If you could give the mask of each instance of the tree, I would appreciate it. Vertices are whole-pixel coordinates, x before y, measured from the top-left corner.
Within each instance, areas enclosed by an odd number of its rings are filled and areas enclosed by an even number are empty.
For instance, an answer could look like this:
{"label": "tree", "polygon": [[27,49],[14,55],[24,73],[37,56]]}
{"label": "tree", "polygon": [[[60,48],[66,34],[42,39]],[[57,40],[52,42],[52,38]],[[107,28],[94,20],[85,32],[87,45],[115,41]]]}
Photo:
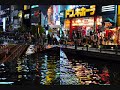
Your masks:
{"label": "tree", "polygon": [[41,25],[38,25],[37,28],[39,28],[39,32],[40,34],[44,33],[45,30],[44,29]]}
{"label": "tree", "polygon": [[37,33],[37,27],[33,25],[31,27],[31,33],[34,35],[38,34]]}
{"label": "tree", "polygon": [[18,28],[18,32],[23,33],[25,33],[27,31],[27,27],[24,25],[23,25]]}
{"label": "tree", "polygon": [[51,33],[51,32],[54,30],[50,29],[47,31]]}

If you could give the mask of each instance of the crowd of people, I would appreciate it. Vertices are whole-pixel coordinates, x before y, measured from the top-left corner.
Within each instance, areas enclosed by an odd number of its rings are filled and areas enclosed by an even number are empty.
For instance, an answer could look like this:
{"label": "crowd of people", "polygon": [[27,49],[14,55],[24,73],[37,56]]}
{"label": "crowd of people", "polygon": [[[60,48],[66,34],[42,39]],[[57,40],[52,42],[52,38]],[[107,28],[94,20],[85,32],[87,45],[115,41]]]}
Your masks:
{"label": "crowd of people", "polygon": [[59,44],[59,40],[57,40],[56,36],[56,34],[58,38],[59,37],[59,33],[48,33],[46,36],[46,33],[42,33],[38,35],[35,35],[28,32],[24,33],[20,33],[16,32],[17,33],[9,33],[11,34],[6,33],[1,36],[2,38],[3,36],[4,40],[12,39],[14,42],[14,43],[18,43],[31,44],[39,44],[37,43],[44,45],[45,44],[54,45],[58,45]]}
{"label": "crowd of people", "polygon": [[[82,32],[86,30],[82,30],[85,28],[83,28],[79,29],[81,30],[74,30],[72,31],[72,35],[70,35],[69,29],[67,33],[64,33],[63,30],[56,32],[58,33],[52,32],[51,32],[46,35],[46,33],[45,32],[41,34],[36,36],[36,35],[26,32],[27,33],[21,33],[21,34],[17,32],[12,35],[12,39],[15,41],[18,41],[18,43],[24,43],[35,44],[39,42],[39,43],[43,44],[47,43],[46,44],[52,45],[56,44],[55,45],[63,44],[67,42],[67,43],[69,42],[73,42],[73,45],[77,44],[79,46],[91,45],[91,47],[99,47],[99,45],[108,45],[108,42],[114,43],[114,41],[111,37],[113,36],[110,35],[106,36],[106,35],[104,36],[100,35],[100,31],[99,33],[97,32],[92,28],[90,28],[89,33],[90,34],[83,34],[86,32]],[[2,35],[7,39],[11,38],[11,35]],[[60,42],[58,39],[57,41],[56,35],[60,38]]]}
{"label": "crowd of people", "polygon": [[79,31],[73,31],[72,36],[72,41],[76,42],[75,41],[76,39],[77,43],[77,44],[81,46],[82,44],[82,46],[86,45],[97,46],[100,44],[100,39],[98,37],[97,33],[92,32],[91,31],[90,36],[81,35],[83,34]]}
{"label": "crowd of people", "polygon": [[74,30],[73,29],[72,34],[71,36],[69,31],[65,36],[65,33],[62,34],[62,36],[61,41],[63,39],[67,41],[68,42],[73,42],[74,44],[73,45],[77,44],[79,46],[91,45],[93,47],[98,47],[99,45],[103,45],[104,38],[101,36],[100,37],[100,33],[96,32],[92,29],[89,31],[89,35],[86,35],[84,31],[86,30]]}
{"label": "crowd of people", "polygon": [[5,40],[12,39],[14,40],[14,43],[18,43],[31,44],[35,44],[39,42],[40,43],[44,44],[46,38],[45,37],[44,33],[40,35],[37,35],[37,36],[27,32],[25,33],[19,33],[18,32],[10,34],[6,33],[2,36]]}
{"label": "crowd of people", "polygon": [[48,33],[47,37],[48,41],[48,44],[51,45],[58,45],[59,43],[57,39],[58,38],[56,38],[54,33],[50,34]]}

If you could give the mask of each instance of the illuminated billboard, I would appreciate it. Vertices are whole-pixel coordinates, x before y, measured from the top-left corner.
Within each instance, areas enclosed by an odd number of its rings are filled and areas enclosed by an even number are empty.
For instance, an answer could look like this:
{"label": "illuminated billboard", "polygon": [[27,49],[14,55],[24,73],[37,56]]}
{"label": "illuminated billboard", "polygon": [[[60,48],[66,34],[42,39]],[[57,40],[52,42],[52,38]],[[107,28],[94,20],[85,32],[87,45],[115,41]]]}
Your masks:
{"label": "illuminated billboard", "polygon": [[96,7],[95,5],[91,5],[88,7],[83,7],[74,9],[70,9],[65,11],[65,18],[74,18],[77,17],[75,18],[85,16],[90,16],[95,15]]}
{"label": "illuminated billboard", "polygon": [[48,17],[48,24],[50,25],[54,25],[53,12],[53,6],[50,6],[48,9],[47,13]]}
{"label": "illuminated billboard", "polygon": [[31,6],[31,23],[39,23],[40,21],[40,13],[39,6],[38,5],[35,5]]}
{"label": "illuminated billboard", "polygon": [[93,26],[94,24],[94,18],[92,17],[88,17],[90,18],[80,18],[78,19],[76,18],[72,20],[72,26]]}

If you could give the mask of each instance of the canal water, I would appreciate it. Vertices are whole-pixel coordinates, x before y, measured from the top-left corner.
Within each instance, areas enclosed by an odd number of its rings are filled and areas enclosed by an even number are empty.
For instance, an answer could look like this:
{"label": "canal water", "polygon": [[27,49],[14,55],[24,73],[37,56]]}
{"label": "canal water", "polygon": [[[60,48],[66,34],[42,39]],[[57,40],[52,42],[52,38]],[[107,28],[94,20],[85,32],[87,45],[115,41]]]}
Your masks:
{"label": "canal water", "polygon": [[65,54],[62,50],[54,49],[52,50],[48,50],[47,52],[37,53],[30,55],[24,55],[20,58],[0,65],[0,84],[20,85],[62,85],[119,85],[120,83],[120,73],[119,69],[120,67],[120,63],[115,63],[106,61],[91,59],[83,58],[80,56],[77,57],[73,55]]}
{"label": "canal water", "polygon": [[66,54],[68,59],[69,64],[72,66],[72,70],[74,70],[75,74],[79,80],[80,85],[119,85],[120,83],[120,69],[119,71],[120,66],[120,62],[118,61],[104,60],[92,58],[84,57],[80,55],[78,54],[80,53],[76,53],[76,54],[72,52],[68,52],[67,50]]}
{"label": "canal water", "polygon": [[60,56],[59,51],[55,53],[54,51],[50,51],[42,53],[37,53],[30,55],[24,55],[20,58],[3,64],[0,67],[0,77],[1,81],[0,79],[0,84],[4,84],[21,85],[59,85],[60,83],[59,84],[60,78],[60,66],[59,68],[60,64],[59,61]]}

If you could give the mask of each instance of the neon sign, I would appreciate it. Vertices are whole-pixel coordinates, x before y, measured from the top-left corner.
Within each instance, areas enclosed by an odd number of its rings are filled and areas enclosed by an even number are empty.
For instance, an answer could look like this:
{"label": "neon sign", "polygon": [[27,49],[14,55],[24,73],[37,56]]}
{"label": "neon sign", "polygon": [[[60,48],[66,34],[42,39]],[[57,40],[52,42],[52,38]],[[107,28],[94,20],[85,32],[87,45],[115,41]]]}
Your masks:
{"label": "neon sign", "polygon": [[31,8],[35,8],[40,6],[38,5],[35,5],[31,6]]}
{"label": "neon sign", "polygon": [[86,16],[86,15],[89,11],[90,15],[94,15],[95,13],[95,9],[96,11],[95,5],[91,5],[89,9],[88,9],[84,7],[75,9],[74,11],[74,9],[66,10],[65,13],[65,18],[69,18],[68,17],[70,18],[75,17],[78,16],[76,17]]}

